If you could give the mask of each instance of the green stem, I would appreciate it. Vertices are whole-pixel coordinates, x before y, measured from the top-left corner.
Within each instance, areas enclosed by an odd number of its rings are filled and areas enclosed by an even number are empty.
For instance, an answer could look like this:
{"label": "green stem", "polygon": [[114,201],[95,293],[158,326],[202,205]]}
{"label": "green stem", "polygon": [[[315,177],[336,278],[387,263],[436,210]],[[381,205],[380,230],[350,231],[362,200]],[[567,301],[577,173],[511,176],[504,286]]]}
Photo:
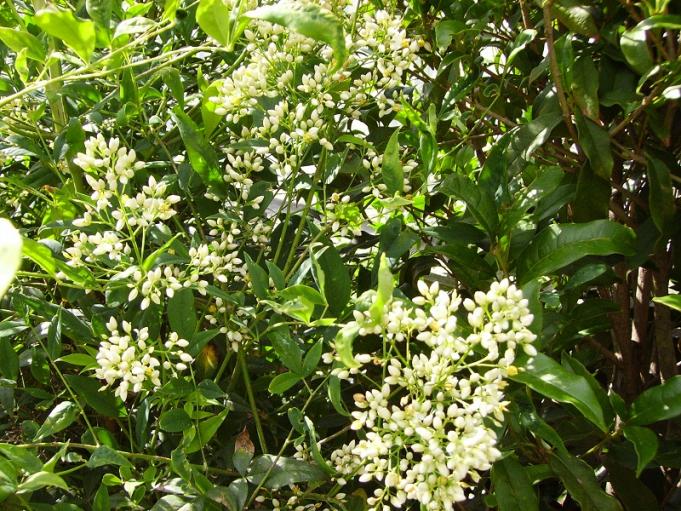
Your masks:
{"label": "green stem", "polygon": [[261,449],[264,454],[268,453],[268,451],[263,432],[262,426],[258,412],[252,387],[250,377],[246,363],[244,352],[241,347],[237,355],[239,364],[243,377],[249,403],[253,416]]}

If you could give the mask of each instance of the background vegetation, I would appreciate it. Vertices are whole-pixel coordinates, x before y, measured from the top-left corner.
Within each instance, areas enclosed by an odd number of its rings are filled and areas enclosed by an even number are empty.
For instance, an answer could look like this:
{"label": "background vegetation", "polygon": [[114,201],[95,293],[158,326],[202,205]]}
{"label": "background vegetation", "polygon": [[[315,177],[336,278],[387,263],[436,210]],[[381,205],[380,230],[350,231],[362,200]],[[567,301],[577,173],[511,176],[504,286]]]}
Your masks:
{"label": "background vegetation", "polygon": [[[263,6],[268,1],[16,1],[0,5],[1,213],[22,233],[24,261],[0,311],[0,506],[4,509],[362,509],[643,510],[678,509],[681,462],[679,348],[679,217],[676,189],[681,178],[679,6],[664,0],[623,0],[311,1]],[[367,467],[343,470],[338,448],[369,438],[349,414],[383,387],[390,360],[430,354],[398,308],[424,300],[426,313],[436,318],[434,283],[450,297],[475,298],[506,277],[522,290],[532,316],[526,349],[492,361],[504,398],[495,405],[503,420],[483,414],[476,427],[493,432],[498,452],[487,451],[492,471],[457,448],[470,471],[430,483],[463,491],[451,500],[415,490],[405,502],[378,495],[395,480],[357,477]],[[121,373],[107,373],[126,334],[141,369],[123,386]],[[457,338],[469,341],[476,328],[463,307],[444,313],[459,319]],[[486,356],[476,347],[468,360]],[[386,459],[399,462],[399,448]]]}

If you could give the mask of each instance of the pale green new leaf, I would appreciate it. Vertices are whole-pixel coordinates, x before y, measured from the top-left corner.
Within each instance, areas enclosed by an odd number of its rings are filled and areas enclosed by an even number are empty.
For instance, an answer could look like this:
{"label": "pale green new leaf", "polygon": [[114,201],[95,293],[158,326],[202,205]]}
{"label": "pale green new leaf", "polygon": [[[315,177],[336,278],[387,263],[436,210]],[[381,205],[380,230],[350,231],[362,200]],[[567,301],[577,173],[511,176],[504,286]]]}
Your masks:
{"label": "pale green new leaf", "polygon": [[34,17],[35,23],[44,31],[49,35],[61,40],[69,47],[85,62],[89,62],[95,47],[96,36],[95,31],[95,23],[90,20],[84,20],[75,16],[73,12],[60,9],[51,6],[47,8],[39,10]]}

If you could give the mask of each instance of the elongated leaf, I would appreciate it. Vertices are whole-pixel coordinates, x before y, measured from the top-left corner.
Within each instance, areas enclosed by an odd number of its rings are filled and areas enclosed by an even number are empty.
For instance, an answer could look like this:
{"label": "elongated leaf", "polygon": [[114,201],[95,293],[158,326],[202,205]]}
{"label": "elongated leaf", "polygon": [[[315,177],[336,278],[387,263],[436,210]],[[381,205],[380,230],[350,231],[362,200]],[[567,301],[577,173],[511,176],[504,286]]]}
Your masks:
{"label": "elongated leaf", "polygon": [[659,443],[655,432],[648,428],[636,426],[626,426],[623,429],[624,437],[633,444],[637,455],[637,461],[636,476],[639,477],[641,473],[645,468],[655,457],[657,453]]}
{"label": "elongated leaf", "polygon": [[269,281],[267,274],[260,265],[253,261],[249,255],[245,253],[245,259],[251,283],[255,296],[261,299],[265,299],[268,295]]}
{"label": "elongated leaf", "polygon": [[44,61],[46,54],[42,43],[35,36],[24,30],[5,27],[0,27],[0,40],[13,51],[18,53],[19,51],[26,50],[26,57],[42,62]]}
{"label": "elongated leaf", "polygon": [[209,442],[217,432],[219,428],[224,421],[229,411],[225,409],[222,412],[199,423],[198,429],[194,437],[185,450],[188,455],[199,450]]}
{"label": "elongated leaf", "polygon": [[17,488],[17,493],[31,492],[46,487],[57,487],[66,490],[70,489],[67,484],[59,475],[49,472],[41,471],[28,476]]}
{"label": "elongated leaf", "polygon": [[382,176],[388,192],[391,195],[402,192],[404,184],[404,172],[399,153],[399,135],[400,129],[398,128],[391,136],[386,146],[382,162]]}
{"label": "elongated leaf", "polygon": [[281,394],[285,392],[292,387],[297,383],[301,381],[301,376],[292,372],[287,372],[278,375],[274,378],[273,378],[268,387],[269,392],[272,394]]}
{"label": "elongated leaf", "polygon": [[649,157],[648,162],[649,204],[650,213],[655,225],[662,234],[667,234],[671,232],[675,229],[674,221],[675,213],[675,202],[671,179],[671,173],[669,167],[662,161],[653,157]]}
{"label": "elongated leaf", "polygon": [[622,225],[606,220],[596,220],[588,223],[578,224],[555,224],[548,227],[535,237],[518,258],[518,270],[519,280],[521,284],[540,276],[553,274],[568,265],[588,255],[609,255],[614,254],[631,255],[635,253],[635,237],[633,231]]}
{"label": "elongated leaf", "polygon": [[86,9],[90,18],[107,31],[109,31],[112,12],[112,0],[86,0]]}
{"label": "elongated leaf", "polygon": [[524,467],[519,463],[518,458],[514,455],[509,455],[494,464],[492,471],[492,479],[494,486],[494,493],[497,499],[499,511],[530,511],[539,510],[539,503],[529,477]]}
{"label": "elongated leaf", "polygon": [[107,417],[123,417],[127,414],[123,403],[116,398],[110,389],[100,390],[101,384],[98,380],[86,376],[66,374],[65,378],[68,384],[77,395],[84,400],[87,405],[91,407],[98,413]]}
{"label": "elongated leaf", "polygon": [[654,65],[653,57],[647,44],[646,35],[646,31],[657,28],[681,29],[681,16],[669,15],[655,15],[642,21],[632,29],[624,32],[621,37],[620,42],[620,48],[630,66],[639,73],[643,75]]}
{"label": "elongated leaf", "polygon": [[511,379],[523,383],[537,392],[556,401],[571,404],[587,419],[604,432],[608,430],[603,411],[596,395],[586,379],[581,376],[565,370],[561,365],[546,355],[539,354],[528,362],[525,369]]}
{"label": "elongated leaf", "polygon": [[581,110],[583,115],[594,121],[598,121],[600,117],[598,91],[599,87],[598,70],[593,60],[590,56],[580,56],[575,62],[572,71],[572,80],[570,85],[577,105]]}
{"label": "elongated leaf", "polygon": [[341,256],[336,248],[332,246],[326,246],[316,257],[319,267],[324,275],[324,287],[323,291],[325,299],[329,306],[329,312],[333,315],[337,315],[344,309],[351,297],[352,285],[350,276]]}
{"label": "elongated leaf", "polygon": [[6,337],[0,338],[0,376],[12,380],[16,381],[19,373],[19,360],[18,356],[9,340]]}
{"label": "elongated leaf", "polygon": [[257,484],[264,479],[264,487],[272,489],[277,489],[288,485],[302,482],[321,481],[325,480],[327,477],[324,471],[315,464],[293,458],[279,457],[272,455],[262,455],[254,460],[249,470],[248,481],[253,484]]}
{"label": "elongated leaf", "polygon": [[107,465],[124,466],[130,466],[131,464],[129,460],[117,451],[106,445],[102,445],[93,451],[87,463],[88,468],[96,468]]}
{"label": "elongated leaf", "polygon": [[580,145],[584,151],[591,164],[591,167],[596,175],[604,179],[609,180],[612,174],[613,160],[610,145],[610,139],[606,129],[598,125],[591,120],[576,112],[575,115]]}
{"label": "elongated leaf", "polygon": [[170,114],[178,127],[180,134],[185,146],[193,169],[200,177],[212,193],[224,199],[226,186],[224,181],[217,156],[214,150],[201,134],[193,121],[183,112],[178,107]]}
{"label": "elongated leaf", "polygon": [[34,22],[44,31],[48,34],[56,38],[61,40],[77,54],[84,61],[88,63],[95,48],[95,22],[88,20],[84,20],[76,17],[73,12],[60,9],[51,6],[37,12],[34,17]]}
{"label": "elongated leaf", "polygon": [[172,432],[180,432],[191,427],[192,423],[191,419],[184,409],[178,408],[176,409],[167,410],[159,417],[159,427],[165,431]]}
{"label": "elongated leaf", "polygon": [[457,174],[453,174],[446,178],[441,187],[442,192],[466,203],[467,209],[488,234],[493,238],[495,237],[499,220],[494,198],[486,188],[478,186],[465,177]]}
{"label": "elongated leaf", "polygon": [[43,244],[27,238],[23,238],[23,255],[30,259],[52,277],[56,278],[58,273],[62,273],[74,283],[89,289],[98,289],[99,285],[89,269],[85,267],[73,268],[54,256],[49,248]]}
{"label": "elongated leaf", "polygon": [[342,24],[332,13],[318,6],[310,4],[305,5],[288,1],[282,1],[274,5],[264,6],[246,13],[247,17],[261,19],[284,26],[301,34],[329,45],[333,50],[335,62],[332,71],[339,69],[345,63],[347,52]]}
{"label": "elongated leaf", "polygon": [[223,0],[200,0],[199,4],[196,11],[196,20],[202,30],[214,39],[224,46],[229,46],[232,41],[232,33],[233,21],[231,18],[231,7]]}
{"label": "elongated leaf", "polygon": [[555,15],[569,30],[585,36],[590,37],[598,34],[598,29],[594,21],[589,3],[584,3],[577,0],[558,0],[553,3],[553,11]]}
{"label": "elongated leaf", "polygon": [[274,349],[278,359],[282,362],[284,366],[295,373],[300,374],[303,370],[302,358],[303,354],[301,349],[297,343],[292,338],[288,329],[282,328],[271,331],[268,337]]}
{"label": "elongated leaf", "polygon": [[634,425],[645,425],[675,417],[681,414],[681,376],[678,375],[671,378],[664,383],[651,388],[645,391],[632,403],[631,412],[631,417],[627,424]]}
{"label": "elongated leaf", "polygon": [[334,341],[335,347],[341,362],[348,368],[358,367],[359,363],[354,358],[352,349],[352,345],[359,332],[359,326],[355,324],[351,324],[345,326],[339,330]]}
{"label": "elongated leaf", "polygon": [[593,468],[583,461],[566,452],[554,451],[550,456],[549,464],[551,468],[559,477],[572,497],[580,504],[583,511],[622,511],[622,507],[617,500],[604,492],[596,478]]}
{"label": "elongated leaf", "polygon": [[194,305],[194,299],[193,290],[184,288],[175,292],[173,296],[168,302],[168,317],[170,325],[173,331],[177,333],[180,337],[188,340],[192,338],[196,329],[197,323],[196,313]]}
{"label": "elongated leaf", "polygon": [[666,296],[653,298],[653,302],[660,303],[676,310],[681,311],[681,295],[668,295]]}
{"label": "elongated leaf", "polygon": [[68,401],[64,401],[55,406],[36,433],[34,440],[34,442],[63,430],[73,423],[79,412],[78,407],[72,402]]}

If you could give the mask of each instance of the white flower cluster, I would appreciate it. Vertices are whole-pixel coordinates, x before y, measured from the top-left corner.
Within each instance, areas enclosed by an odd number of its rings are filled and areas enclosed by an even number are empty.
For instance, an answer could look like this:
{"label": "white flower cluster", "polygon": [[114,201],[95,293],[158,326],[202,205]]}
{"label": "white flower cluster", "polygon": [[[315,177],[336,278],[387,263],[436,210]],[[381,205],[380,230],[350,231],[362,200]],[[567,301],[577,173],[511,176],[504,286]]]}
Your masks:
{"label": "white flower cluster", "polygon": [[[130,392],[137,393],[147,387],[157,388],[161,386],[161,378],[160,367],[170,372],[174,377],[177,373],[187,369],[187,364],[193,360],[191,356],[182,350],[190,344],[173,332],[165,343],[165,350],[157,351],[154,345],[155,341],[150,339],[147,327],[133,330],[131,324],[126,321],[121,322],[122,332],[119,332],[119,324],[112,316],[106,324],[109,334],[105,341],[101,342],[96,358],[99,365],[95,373],[96,377],[106,381],[104,388],[117,384],[114,394],[125,401]],[[165,358],[162,364],[158,357]]]}
{"label": "white flower cluster", "polygon": [[536,337],[528,328],[533,319],[521,291],[506,279],[493,283],[488,293],[479,292],[462,302],[467,314],[469,329],[458,325],[457,318],[462,301],[457,293],[440,290],[437,281],[430,286],[419,282],[420,295],[411,302],[394,298],[385,304],[382,316],[378,318],[368,312],[355,312],[355,323],[361,335],[380,335],[389,346],[382,357],[362,353],[354,358],[362,364],[380,358],[386,370],[380,387],[355,395],[352,429],[361,433],[361,437],[333,452],[331,458],[343,485],[347,478],[358,476],[360,482],[375,481],[382,483],[368,500],[373,509],[386,511],[404,506],[408,500],[418,501],[424,510],[453,510],[455,503],[466,498],[467,480],[478,481],[480,472],[488,470],[499,455],[493,426],[501,421],[507,404],[504,395],[507,375],[518,370],[512,365],[518,347],[531,355],[537,353],[531,344]]}

